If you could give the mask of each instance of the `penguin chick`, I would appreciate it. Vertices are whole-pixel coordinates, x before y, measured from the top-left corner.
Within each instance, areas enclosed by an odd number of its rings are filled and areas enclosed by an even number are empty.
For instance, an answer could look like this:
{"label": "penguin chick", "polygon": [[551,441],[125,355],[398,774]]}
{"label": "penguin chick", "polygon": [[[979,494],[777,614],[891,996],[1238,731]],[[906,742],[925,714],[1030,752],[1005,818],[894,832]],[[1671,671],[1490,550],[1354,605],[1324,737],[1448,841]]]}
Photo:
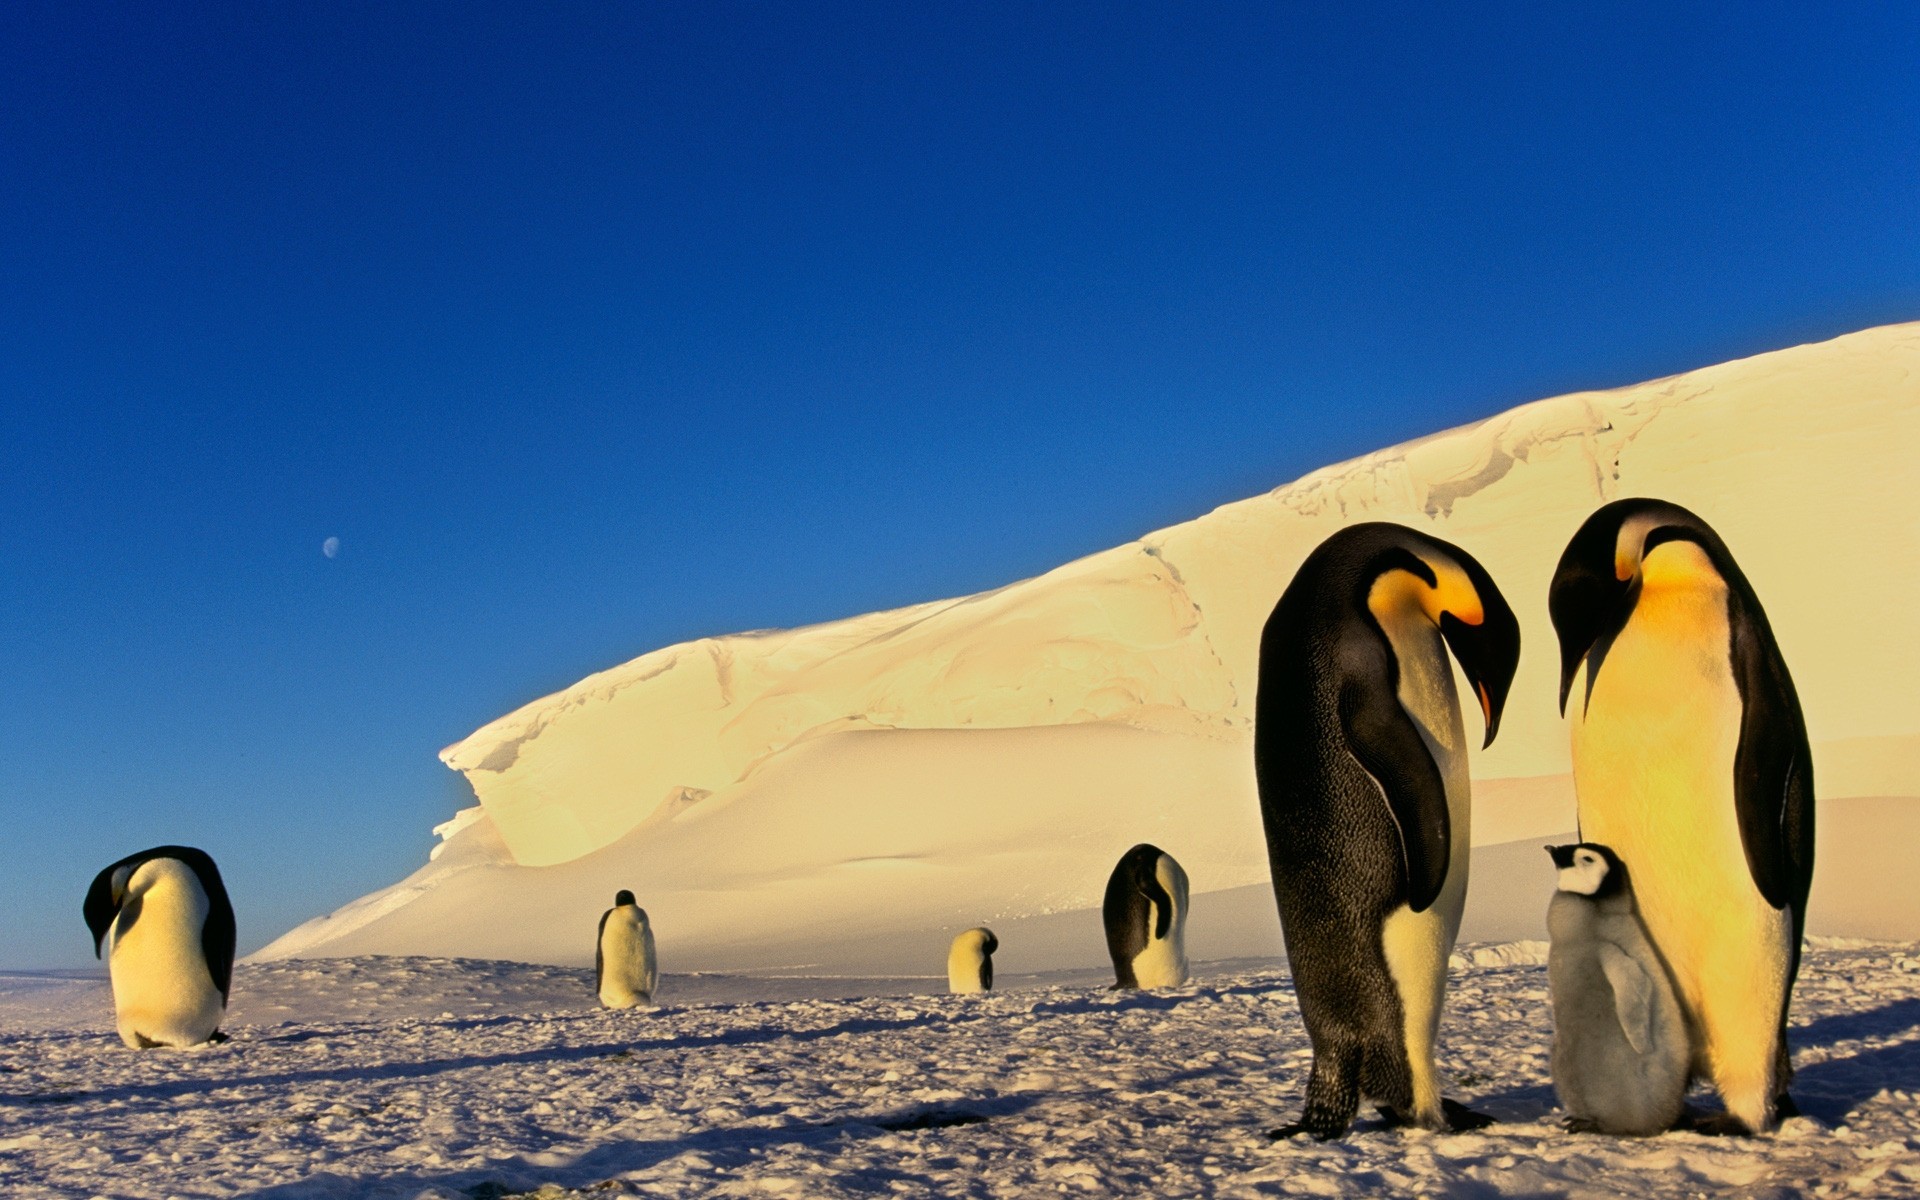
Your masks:
{"label": "penguin chick", "polygon": [[1570,1129],[1628,1136],[1654,1135],[1673,1127],[1682,1115],[1689,1074],[1690,1045],[1686,1023],[1665,966],[1639,920],[1628,872],[1610,848],[1593,842],[1547,847],[1559,871],[1558,888],[1549,906],[1548,923],[1551,938],[1548,971],[1555,1030],[1551,1060],[1552,1078]]}
{"label": "penguin chick", "polygon": [[955,937],[951,944],[948,959],[948,975],[950,991],[956,995],[991,991],[993,983],[993,967],[991,955],[998,949],[998,940],[991,930],[985,927],[978,927],[964,931]]}

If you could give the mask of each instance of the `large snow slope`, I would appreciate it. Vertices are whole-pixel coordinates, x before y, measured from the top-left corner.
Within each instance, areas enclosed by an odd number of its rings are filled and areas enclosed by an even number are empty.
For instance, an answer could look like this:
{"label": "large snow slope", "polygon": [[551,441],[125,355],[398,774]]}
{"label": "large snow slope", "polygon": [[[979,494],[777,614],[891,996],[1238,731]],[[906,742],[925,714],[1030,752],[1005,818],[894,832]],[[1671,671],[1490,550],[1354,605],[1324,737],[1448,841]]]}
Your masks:
{"label": "large snow slope", "polygon": [[1898,853],[1920,837],[1920,658],[1911,603],[1920,592],[1920,504],[1912,478],[1920,449],[1920,323],[1886,327],[1612,391],[1562,396],[1322,470],[1270,492],[996,591],[802,629],[739,634],[660,649],[507,714],[441,753],[481,801],[448,823],[434,860],[406,880],[288,933],[261,955],[434,954],[578,964],[590,957],[592,924],[618,887],[632,887],[653,916],[664,963],[676,970],[797,968],[883,975],[932,969],[956,929],[987,921],[1001,933],[1005,971],[1097,963],[1103,953],[1094,909],[1113,861],[1133,842],[1154,841],[1183,861],[1198,892],[1194,934],[1203,954],[1261,954],[1277,950],[1251,762],[1250,726],[1261,624],[1303,556],[1334,529],[1363,519],[1401,521],[1462,545],[1486,563],[1522,619],[1524,651],[1499,742],[1474,762],[1476,867],[1466,937],[1536,936],[1550,883],[1540,842],[1575,823],[1545,586],[1566,539],[1597,504],[1626,495],[1658,495],[1698,510],[1724,535],[1763,598],[1799,687],[1815,746],[1821,825],[1812,932],[1920,938],[1920,898]]}

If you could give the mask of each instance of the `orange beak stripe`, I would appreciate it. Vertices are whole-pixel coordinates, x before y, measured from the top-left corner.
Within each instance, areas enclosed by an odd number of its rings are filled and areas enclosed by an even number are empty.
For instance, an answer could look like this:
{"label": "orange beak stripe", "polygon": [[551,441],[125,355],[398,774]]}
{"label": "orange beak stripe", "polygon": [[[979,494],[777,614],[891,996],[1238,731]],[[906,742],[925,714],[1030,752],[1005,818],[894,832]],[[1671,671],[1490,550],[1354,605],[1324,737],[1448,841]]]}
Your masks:
{"label": "orange beak stripe", "polygon": [[1490,727],[1492,721],[1490,700],[1486,689],[1483,683],[1476,683],[1476,689],[1482,710],[1485,723]]}

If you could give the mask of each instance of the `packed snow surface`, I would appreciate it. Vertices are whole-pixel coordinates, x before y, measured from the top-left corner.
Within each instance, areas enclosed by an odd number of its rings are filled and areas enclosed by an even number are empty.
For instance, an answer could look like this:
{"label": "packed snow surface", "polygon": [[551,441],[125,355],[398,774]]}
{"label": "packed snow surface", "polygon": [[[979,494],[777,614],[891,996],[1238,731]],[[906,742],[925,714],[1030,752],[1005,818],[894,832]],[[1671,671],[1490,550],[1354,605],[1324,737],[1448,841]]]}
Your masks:
{"label": "packed snow surface", "polygon": [[[1465,547],[1490,570],[1523,623],[1523,651],[1498,741],[1475,757],[1470,845],[1482,848],[1565,835],[1575,819],[1546,588],[1567,538],[1598,505],[1628,495],[1660,496],[1696,510],[1723,535],[1763,601],[1799,690],[1812,740],[1821,820],[1811,932],[1920,939],[1920,889],[1886,887],[1881,861],[1920,834],[1920,639],[1904,635],[1920,585],[1920,323],[1882,328],[1609,391],[1563,395],[1352,460],[1026,580],[970,596],[804,628],[717,636],[653,651],[502,716],[441,753],[473,786],[479,805],[444,822],[435,857],[410,877],[280,937],[262,955],[434,954],[579,964],[592,960],[591,925],[622,887],[639,895],[670,970],[737,971],[792,964],[857,975],[932,971],[953,933],[985,922],[1002,934],[1009,971],[1096,965],[1100,941],[1076,940],[1071,961],[1001,926],[1096,910],[1113,862],[1137,842],[1159,844],[1186,868],[1196,897],[1260,886],[1268,876],[1252,766],[1251,728],[1260,628],[1300,561],[1329,534],[1356,521],[1399,521]],[[1473,887],[1507,888],[1538,937],[1545,890],[1526,895],[1476,868]],[[1873,862],[1831,852],[1855,846]]]}
{"label": "packed snow surface", "polygon": [[1011,989],[964,997],[932,994],[939,982],[665,977],[660,1008],[605,1012],[593,1007],[586,970],[469,960],[382,958],[284,961],[239,967],[230,1042],[187,1051],[127,1051],[113,1036],[104,982],[80,977],[0,976],[0,1192],[37,1197],[459,1198],[708,1196],[1245,1197],[1278,1195],[1448,1197],[1920,1196],[1920,945],[1817,945],[1806,955],[1794,1006],[1795,1092],[1804,1113],[1767,1138],[1719,1140],[1685,1132],[1638,1140],[1563,1133],[1547,1075],[1550,1023],[1542,946],[1475,947],[1456,956],[1439,1057],[1449,1093],[1500,1120],[1485,1131],[1451,1136],[1385,1128],[1369,1119],[1333,1143],[1269,1143],[1263,1132],[1295,1114],[1311,1057],[1287,976],[1275,964],[1200,964],[1194,985],[1160,992],[1112,993],[1089,979],[1010,981]]}

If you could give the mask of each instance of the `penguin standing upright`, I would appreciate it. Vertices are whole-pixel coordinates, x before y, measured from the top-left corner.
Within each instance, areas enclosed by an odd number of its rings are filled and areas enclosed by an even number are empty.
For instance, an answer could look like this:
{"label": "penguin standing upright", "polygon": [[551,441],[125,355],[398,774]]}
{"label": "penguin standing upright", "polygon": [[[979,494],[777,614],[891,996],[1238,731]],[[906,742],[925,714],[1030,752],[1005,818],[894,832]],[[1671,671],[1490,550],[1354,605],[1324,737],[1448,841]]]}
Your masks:
{"label": "penguin standing upright", "polygon": [[627,889],[616,893],[614,906],[601,915],[596,944],[596,992],[604,1007],[618,1009],[652,1003],[652,995],[657,985],[657,965],[654,939],[646,911],[638,907],[634,894]]}
{"label": "penguin standing upright", "polygon": [[950,991],[956,994],[967,994],[991,991],[993,984],[993,970],[992,955],[998,948],[997,938],[989,928],[977,927],[965,931],[955,937],[950,945],[948,960],[948,976]]}
{"label": "penguin standing upright", "polygon": [[1720,537],[1698,516],[1674,503],[1630,498],[1601,507],[1578,529],[1559,562],[1548,599],[1562,654],[1561,707],[1568,716],[1581,837],[1610,846],[1631,871],[1641,920],[1668,965],[1690,1026],[1694,1071],[1715,1083],[1728,1112],[1702,1125],[1709,1132],[1758,1133],[1792,1112],[1785,1021],[1798,962],[1813,863],[1814,793],[1807,734],[1795,690],[1759,600]]}
{"label": "penguin standing upright", "polygon": [[1547,847],[1557,867],[1558,888],[1548,908],[1548,926],[1552,941],[1547,965],[1554,1022],[1552,1077],[1571,1130],[1631,1136],[1653,1135],[1673,1127],[1682,1115],[1689,1074],[1690,1046],[1685,1020],[1663,964],[1636,915],[1634,893],[1628,872],[1606,845],[1584,843]]}
{"label": "penguin standing upright", "polygon": [[1275,893],[1293,980],[1314,1054],[1302,1118],[1271,1135],[1334,1138],[1348,1129],[1362,1095],[1376,1102],[1389,1120],[1439,1129],[1485,1125],[1486,1119],[1441,1096],[1433,1056],[1449,956],[1458,931],[1468,876],[1470,806],[1466,735],[1446,649],[1450,647],[1478,698],[1491,744],[1520,653],[1518,621],[1486,570],[1460,548],[1410,528],[1366,522],[1336,532],[1307,557],[1266,622],[1261,642],[1255,732],[1255,764]]}
{"label": "penguin standing upright", "polygon": [[1130,849],[1116,864],[1106,887],[1102,908],[1107,942],[1119,989],[1173,987],[1187,983],[1189,972],[1184,940],[1189,894],[1187,875],[1175,859],[1155,846],[1143,843]]}
{"label": "penguin standing upright", "polygon": [[236,936],[235,915],[216,864],[206,852],[191,847],[168,845],[141,851],[107,866],[94,878],[83,904],[83,915],[95,941],[97,957],[105,949],[114,996],[118,1034],[128,1047],[189,1046],[220,1039],[218,1031],[228,1000]]}

